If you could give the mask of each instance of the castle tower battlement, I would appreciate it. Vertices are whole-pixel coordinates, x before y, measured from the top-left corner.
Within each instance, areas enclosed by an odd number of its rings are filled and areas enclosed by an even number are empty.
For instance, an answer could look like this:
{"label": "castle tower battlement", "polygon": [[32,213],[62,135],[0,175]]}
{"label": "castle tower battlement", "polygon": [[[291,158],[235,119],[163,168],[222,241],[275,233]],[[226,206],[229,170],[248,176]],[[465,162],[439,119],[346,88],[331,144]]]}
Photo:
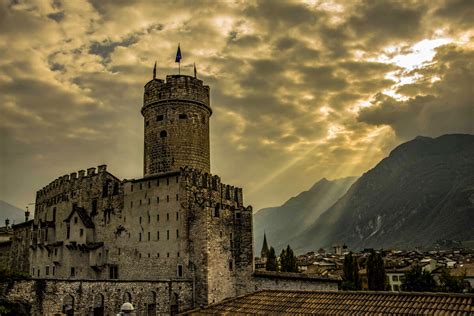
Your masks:
{"label": "castle tower battlement", "polygon": [[206,172],[210,172],[209,120],[212,113],[210,105],[210,93],[209,86],[203,84],[202,80],[186,75],[168,75],[165,80],[154,78],[145,85],[143,104],[141,111],[144,118],[144,177],[171,171],[177,171],[186,166]]}
{"label": "castle tower battlement", "polygon": [[210,106],[209,95],[209,86],[203,85],[203,81],[193,77],[185,75],[167,75],[165,81],[161,79],[154,79],[150,81],[145,85],[145,89],[142,112],[149,105],[161,102],[168,102],[172,100],[185,100],[189,102],[195,102],[204,106],[212,113]]}

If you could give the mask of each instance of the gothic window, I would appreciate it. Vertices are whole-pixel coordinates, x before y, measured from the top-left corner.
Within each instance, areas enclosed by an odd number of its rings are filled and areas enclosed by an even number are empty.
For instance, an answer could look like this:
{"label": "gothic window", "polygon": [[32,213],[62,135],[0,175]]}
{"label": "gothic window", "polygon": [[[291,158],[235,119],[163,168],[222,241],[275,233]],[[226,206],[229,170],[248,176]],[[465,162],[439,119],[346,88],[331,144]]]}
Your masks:
{"label": "gothic window", "polygon": [[164,130],[160,132],[160,137],[162,138],[166,138],[167,136],[167,132]]}

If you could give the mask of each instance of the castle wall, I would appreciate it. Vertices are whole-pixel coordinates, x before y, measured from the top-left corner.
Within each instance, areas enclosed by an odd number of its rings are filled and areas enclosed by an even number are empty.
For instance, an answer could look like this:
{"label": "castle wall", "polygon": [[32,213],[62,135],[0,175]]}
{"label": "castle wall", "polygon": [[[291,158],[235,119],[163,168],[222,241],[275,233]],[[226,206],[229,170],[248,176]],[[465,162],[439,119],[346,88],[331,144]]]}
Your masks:
{"label": "castle wall", "polygon": [[[180,188],[180,172],[174,172],[158,176],[124,182],[124,211],[121,225],[123,229],[116,242],[116,247],[121,249],[121,255],[117,262],[120,267],[120,279],[141,278],[146,279],[160,277],[180,278],[191,277],[188,267],[189,257],[187,241],[190,237],[187,233],[187,210],[181,206],[181,200],[184,195]],[[138,263],[141,269],[136,269]]]}
{"label": "castle wall", "polygon": [[[95,268],[89,263],[91,249],[101,248],[100,255],[104,261],[111,247],[114,234],[111,222],[120,216],[123,208],[123,195],[121,181],[106,171],[106,165],[101,165],[96,173],[96,168],[89,168],[87,172],[82,170],[59,178],[37,192],[34,222],[34,229],[31,237],[30,266],[30,274],[35,277],[42,278],[95,278],[100,279],[108,277],[108,271],[104,265]],[[73,207],[83,208],[92,226],[88,228],[77,212],[73,213]]]}
{"label": "castle wall", "polygon": [[319,277],[313,277],[297,273],[287,273],[263,271],[260,271],[253,274],[250,281],[247,285],[247,292],[249,293],[260,290],[279,290],[283,289],[288,290],[321,291],[338,291],[340,281],[332,279],[328,279]]}
{"label": "castle wall", "polygon": [[174,311],[182,311],[193,308],[192,299],[192,280],[173,281],[164,279],[152,281],[82,281],[37,279],[38,280],[17,281],[7,289],[6,297],[11,300],[27,300],[32,306],[32,315],[60,315],[69,304],[73,305],[74,315],[89,315],[97,308],[103,307],[104,315],[115,315],[119,313],[121,305],[130,297],[137,315],[167,315]]}
{"label": "castle wall", "polygon": [[222,184],[219,177],[198,171],[185,168],[183,172],[183,181],[186,186],[186,199],[187,207],[190,211],[189,218],[190,238],[190,251],[196,267],[196,282],[201,285],[197,292],[197,299],[200,304],[207,304],[221,301],[226,298],[240,294],[241,290],[238,286],[250,278],[253,268],[251,208],[243,207],[242,189]]}

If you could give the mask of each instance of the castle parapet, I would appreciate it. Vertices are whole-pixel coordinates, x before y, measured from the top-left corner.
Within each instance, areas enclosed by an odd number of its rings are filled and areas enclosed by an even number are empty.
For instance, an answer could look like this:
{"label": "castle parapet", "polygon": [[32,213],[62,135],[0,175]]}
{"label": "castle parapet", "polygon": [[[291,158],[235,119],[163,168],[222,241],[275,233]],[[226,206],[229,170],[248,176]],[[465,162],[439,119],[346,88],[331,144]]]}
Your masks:
{"label": "castle parapet", "polygon": [[166,77],[166,81],[159,79],[153,79],[145,85],[144,102],[144,107],[153,104],[163,102],[170,102],[174,100],[187,101],[198,103],[206,107],[211,112],[209,97],[209,86],[203,85],[203,81],[191,76],[181,75],[169,75]]}
{"label": "castle parapet", "polygon": [[182,176],[186,179],[186,181],[188,184],[198,188],[206,189],[210,191],[218,192],[223,199],[230,201],[236,202],[237,205],[242,206],[243,204],[243,195],[242,188],[240,188],[225,184],[221,183],[221,180],[219,176],[206,173],[196,169],[186,167],[181,169]]}

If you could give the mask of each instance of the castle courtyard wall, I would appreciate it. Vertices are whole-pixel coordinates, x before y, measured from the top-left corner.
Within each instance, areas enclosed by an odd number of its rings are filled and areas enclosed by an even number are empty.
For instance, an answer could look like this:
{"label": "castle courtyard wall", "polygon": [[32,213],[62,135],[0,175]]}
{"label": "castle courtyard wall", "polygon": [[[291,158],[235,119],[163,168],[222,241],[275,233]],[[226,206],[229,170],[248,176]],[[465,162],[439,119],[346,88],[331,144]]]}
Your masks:
{"label": "castle courtyard wall", "polygon": [[193,291],[192,280],[185,280],[127,281],[65,280],[37,279],[33,280],[17,281],[10,285],[5,296],[12,301],[27,301],[32,307],[32,315],[43,315],[47,316],[58,315],[64,315],[64,307],[73,297],[74,307],[74,315],[92,315],[95,309],[103,305],[104,315],[115,315],[120,312],[120,307],[130,296],[137,315],[145,315],[151,309],[155,315],[166,315],[187,310],[193,308]]}

